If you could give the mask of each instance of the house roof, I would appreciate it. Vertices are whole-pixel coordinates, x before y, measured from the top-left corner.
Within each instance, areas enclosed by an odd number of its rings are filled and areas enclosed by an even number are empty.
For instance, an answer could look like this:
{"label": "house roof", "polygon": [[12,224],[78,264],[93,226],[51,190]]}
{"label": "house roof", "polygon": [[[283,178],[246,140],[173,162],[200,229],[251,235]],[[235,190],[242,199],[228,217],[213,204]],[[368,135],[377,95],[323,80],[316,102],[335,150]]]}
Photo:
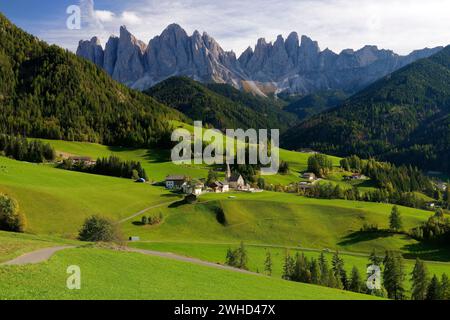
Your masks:
{"label": "house roof", "polygon": [[242,176],[238,174],[233,174],[228,180],[228,182],[237,182],[241,177],[242,179]]}
{"label": "house roof", "polygon": [[304,173],[303,176],[305,177],[309,177],[313,176],[314,178],[315,174],[313,173],[312,173],[306,172],[308,173]]}
{"label": "house roof", "polygon": [[85,156],[71,156],[73,157],[68,158],[74,161],[92,161],[92,158]]}
{"label": "house roof", "polygon": [[186,179],[186,177],[184,176],[171,175],[166,177],[166,181],[185,181]]}

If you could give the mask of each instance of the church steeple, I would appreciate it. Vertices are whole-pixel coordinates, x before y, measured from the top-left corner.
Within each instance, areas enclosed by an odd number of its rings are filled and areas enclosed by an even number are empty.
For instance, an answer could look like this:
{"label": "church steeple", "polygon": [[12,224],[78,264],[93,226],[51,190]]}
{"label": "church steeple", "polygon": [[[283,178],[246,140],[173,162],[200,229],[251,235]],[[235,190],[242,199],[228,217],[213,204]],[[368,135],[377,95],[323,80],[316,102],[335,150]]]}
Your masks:
{"label": "church steeple", "polygon": [[229,163],[227,163],[227,174],[226,176],[228,181],[231,177],[231,171]]}

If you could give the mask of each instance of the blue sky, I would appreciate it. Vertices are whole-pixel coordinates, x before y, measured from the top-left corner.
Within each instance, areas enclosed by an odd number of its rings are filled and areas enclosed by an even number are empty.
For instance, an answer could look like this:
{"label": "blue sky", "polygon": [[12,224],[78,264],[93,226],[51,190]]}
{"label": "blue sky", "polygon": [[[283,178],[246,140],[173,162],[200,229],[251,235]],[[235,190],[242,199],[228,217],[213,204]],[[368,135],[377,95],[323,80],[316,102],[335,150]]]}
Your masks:
{"label": "blue sky", "polygon": [[367,44],[374,45],[404,54],[416,49],[450,44],[450,1],[446,0],[257,0],[229,0],[225,1],[207,0],[94,0],[81,0],[94,8],[91,18],[96,22],[79,30],[67,30],[66,25],[66,10],[69,5],[79,4],[80,0],[0,0],[0,11],[22,28],[47,41],[75,51],[79,39],[87,39],[97,34],[104,44],[110,34],[117,34],[120,26],[124,25],[142,41],[147,42],[171,23],[179,23],[189,34],[195,30],[206,31],[218,41],[225,50],[232,50],[238,53],[255,44],[258,38],[263,37],[273,42],[280,33],[286,38],[291,31],[297,31],[300,35],[305,34],[318,41],[321,49],[329,48],[337,52],[347,48],[357,49]]}

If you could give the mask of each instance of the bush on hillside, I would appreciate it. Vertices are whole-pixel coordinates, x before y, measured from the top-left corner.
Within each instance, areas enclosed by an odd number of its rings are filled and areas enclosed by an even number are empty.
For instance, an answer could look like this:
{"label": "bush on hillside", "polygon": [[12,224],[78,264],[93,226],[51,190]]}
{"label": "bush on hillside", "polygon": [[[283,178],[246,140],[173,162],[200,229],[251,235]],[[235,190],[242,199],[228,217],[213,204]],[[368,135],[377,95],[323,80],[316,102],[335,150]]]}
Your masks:
{"label": "bush on hillside", "polygon": [[0,194],[0,230],[15,232],[24,232],[26,225],[26,219],[24,215],[19,211],[19,207],[18,202],[4,194]]}
{"label": "bush on hillside", "polygon": [[84,224],[79,232],[79,240],[83,241],[96,242],[108,242],[121,241],[122,237],[117,225],[109,219],[103,217],[97,216],[91,216],[85,220]]}

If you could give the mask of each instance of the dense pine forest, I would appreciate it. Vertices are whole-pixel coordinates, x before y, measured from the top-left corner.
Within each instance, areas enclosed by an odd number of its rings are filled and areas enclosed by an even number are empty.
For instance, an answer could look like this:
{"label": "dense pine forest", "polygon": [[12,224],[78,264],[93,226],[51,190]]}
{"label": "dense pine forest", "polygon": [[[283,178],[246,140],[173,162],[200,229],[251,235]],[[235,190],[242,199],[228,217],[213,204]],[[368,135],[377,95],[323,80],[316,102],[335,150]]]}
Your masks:
{"label": "dense pine forest", "polygon": [[244,129],[253,128],[274,128],[284,130],[296,123],[296,116],[282,111],[280,106],[268,99],[257,98],[249,94],[243,93],[227,85],[219,85],[215,84],[205,85],[185,77],[172,77],[158,84],[145,92],[160,102],[177,109],[192,119],[201,120],[205,123],[219,129],[234,128],[240,128]]}
{"label": "dense pine forest", "polygon": [[167,139],[170,129],[167,124],[168,119],[185,119],[183,115],[143,94],[132,90],[114,81],[105,73],[92,64],[56,46],[50,46],[16,27],[0,14],[0,105],[2,111],[0,115],[0,133],[56,139],[96,142],[111,145],[142,146],[152,145]]}
{"label": "dense pine forest", "polygon": [[382,79],[344,102],[342,106],[316,116],[289,130],[282,139],[282,144],[286,147],[297,149],[303,147],[311,147],[326,153],[341,155],[356,154],[365,158],[373,156],[397,163],[409,163],[424,169],[450,172],[450,47],[429,58],[420,60]]}

